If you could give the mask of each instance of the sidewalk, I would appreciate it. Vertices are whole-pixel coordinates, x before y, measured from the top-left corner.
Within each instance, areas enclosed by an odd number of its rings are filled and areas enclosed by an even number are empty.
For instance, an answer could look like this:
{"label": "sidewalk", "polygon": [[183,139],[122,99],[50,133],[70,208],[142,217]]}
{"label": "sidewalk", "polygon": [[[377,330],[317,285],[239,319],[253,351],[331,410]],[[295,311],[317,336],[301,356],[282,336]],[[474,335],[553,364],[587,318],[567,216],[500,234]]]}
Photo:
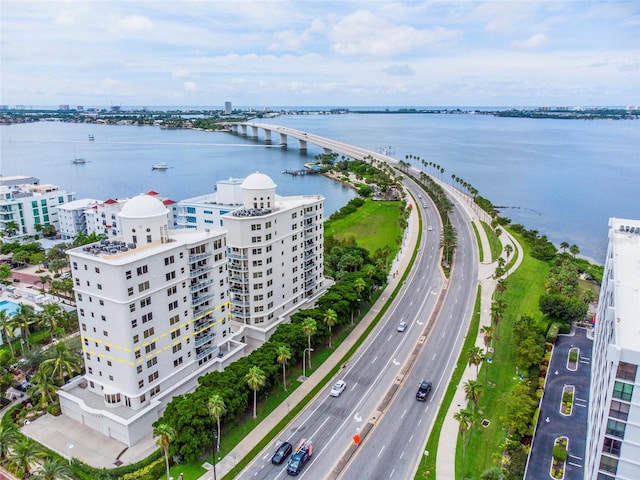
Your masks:
{"label": "sidewalk", "polygon": [[[436,480],[455,480],[455,458],[459,424],[453,417],[456,412],[468,405],[463,385],[469,380],[477,380],[476,366],[466,366],[444,420],[439,439],[436,460]],[[480,330],[484,326],[491,326],[491,304],[497,281],[493,277],[498,262],[480,262],[478,273],[478,282],[481,287],[480,312],[480,319],[478,332],[475,345],[485,350],[484,337]],[[491,256],[490,248],[487,237],[479,219],[471,207],[463,199],[459,202],[467,212],[479,232],[485,259]],[[500,238],[503,247],[509,243],[513,248],[513,253],[518,255],[516,263],[510,271],[506,273],[505,277],[517,269],[522,261],[522,247],[518,245],[514,238],[507,233],[503,231]],[[485,212],[481,212],[484,222],[490,221],[487,217]]]}
{"label": "sidewalk", "polygon": [[[273,430],[276,426],[289,412],[290,406],[298,404],[342,359],[347,352],[364,333],[366,329],[380,311],[389,298],[407,268],[418,241],[418,212],[413,209],[408,222],[408,226],[402,248],[391,267],[392,272],[398,270],[399,274],[388,278],[388,283],[382,295],[357,325],[351,333],[325,362],[314,370],[314,371],[291,395],[255,428],[227,455],[216,462],[216,478],[220,479],[234,468],[238,460],[245,458],[256,445]],[[201,476],[199,480],[214,480],[214,473],[210,464],[204,463],[205,468],[211,468],[208,472]]]}

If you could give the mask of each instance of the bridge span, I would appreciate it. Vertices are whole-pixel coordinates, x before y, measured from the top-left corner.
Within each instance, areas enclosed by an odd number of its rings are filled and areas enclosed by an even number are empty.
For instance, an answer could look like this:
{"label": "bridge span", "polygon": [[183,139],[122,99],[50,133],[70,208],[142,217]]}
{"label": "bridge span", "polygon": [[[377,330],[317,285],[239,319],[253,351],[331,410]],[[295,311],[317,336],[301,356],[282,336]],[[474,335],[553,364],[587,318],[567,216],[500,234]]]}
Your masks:
{"label": "bridge span", "polygon": [[231,133],[248,137],[248,138],[259,139],[259,132],[263,130],[264,140],[266,144],[273,144],[273,137],[278,138],[279,134],[279,144],[283,147],[287,147],[290,138],[296,139],[299,143],[299,149],[306,152],[308,143],[318,146],[323,149],[325,154],[338,153],[354,159],[362,160],[365,157],[371,157],[375,159],[387,162],[394,166],[399,162],[396,159],[383,153],[376,152],[344,143],[325,137],[287,127],[268,124],[247,122],[227,123],[226,125]]}

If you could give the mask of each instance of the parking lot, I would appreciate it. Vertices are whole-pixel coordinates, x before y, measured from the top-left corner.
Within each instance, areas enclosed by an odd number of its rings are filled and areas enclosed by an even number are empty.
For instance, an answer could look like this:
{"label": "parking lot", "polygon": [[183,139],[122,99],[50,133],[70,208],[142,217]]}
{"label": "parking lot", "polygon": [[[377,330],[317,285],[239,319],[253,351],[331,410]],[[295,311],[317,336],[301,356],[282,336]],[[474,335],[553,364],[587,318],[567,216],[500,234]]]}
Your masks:
{"label": "parking lot", "polygon": [[[559,437],[567,437],[568,454],[564,474],[564,480],[582,480],[584,476],[584,458],[586,439],[591,367],[592,339],[587,335],[591,333],[588,329],[574,327],[570,335],[560,335],[555,345],[548,370],[545,391],[541,404],[541,408],[525,476],[525,480],[538,480],[550,477],[552,454],[555,439]],[[575,390],[571,415],[563,414],[560,410],[564,386],[574,386]],[[569,350],[579,348],[577,367],[574,372],[568,368]]]}

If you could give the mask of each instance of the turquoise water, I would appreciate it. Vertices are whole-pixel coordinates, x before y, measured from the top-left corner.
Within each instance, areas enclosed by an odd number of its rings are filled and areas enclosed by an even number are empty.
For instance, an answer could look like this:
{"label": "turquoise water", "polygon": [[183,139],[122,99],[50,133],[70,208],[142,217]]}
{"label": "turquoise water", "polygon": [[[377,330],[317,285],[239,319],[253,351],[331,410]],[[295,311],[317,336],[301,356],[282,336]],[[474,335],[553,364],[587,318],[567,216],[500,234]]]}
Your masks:
{"label": "turquoise water", "polygon": [[20,307],[19,305],[13,302],[7,300],[3,300],[1,301],[0,302],[0,311],[6,311],[10,316],[14,316],[18,311]]}

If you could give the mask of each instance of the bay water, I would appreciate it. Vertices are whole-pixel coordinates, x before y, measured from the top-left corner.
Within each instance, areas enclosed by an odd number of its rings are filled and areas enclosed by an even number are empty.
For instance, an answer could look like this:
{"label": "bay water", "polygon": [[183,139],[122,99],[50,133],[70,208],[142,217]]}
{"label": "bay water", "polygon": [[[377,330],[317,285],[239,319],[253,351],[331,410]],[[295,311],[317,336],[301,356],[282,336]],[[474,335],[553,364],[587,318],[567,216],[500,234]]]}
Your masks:
{"label": "bay water", "polygon": [[[602,264],[606,253],[608,217],[640,219],[640,125],[637,121],[529,119],[462,114],[344,114],[340,115],[287,115],[258,121],[299,129],[379,152],[384,150],[398,160],[410,160],[409,155],[436,163],[445,169],[443,179],[451,183],[453,174],[475,187],[479,193],[501,208],[501,214],[546,236],[558,246],[561,242],[578,245],[582,255]],[[242,178],[258,170],[273,177],[279,195],[320,194],[326,196],[325,207],[327,217],[354,196],[354,192],[319,175],[291,176],[282,171],[300,169],[322,151],[310,144],[307,153],[299,152],[297,141],[290,139],[288,148],[265,145],[263,133],[258,141],[229,133],[162,129],[158,127],[66,123],[53,121],[0,126],[0,175],[28,175],[76,193],[76,198],[122,198],[153,190],[176,201],[212,192],[218,179]],[[164,171],[152,170],[152,164],[165,161],[170,168]],[[77,157],[84,157],[88,162],[77,166],[70,162]]]}

